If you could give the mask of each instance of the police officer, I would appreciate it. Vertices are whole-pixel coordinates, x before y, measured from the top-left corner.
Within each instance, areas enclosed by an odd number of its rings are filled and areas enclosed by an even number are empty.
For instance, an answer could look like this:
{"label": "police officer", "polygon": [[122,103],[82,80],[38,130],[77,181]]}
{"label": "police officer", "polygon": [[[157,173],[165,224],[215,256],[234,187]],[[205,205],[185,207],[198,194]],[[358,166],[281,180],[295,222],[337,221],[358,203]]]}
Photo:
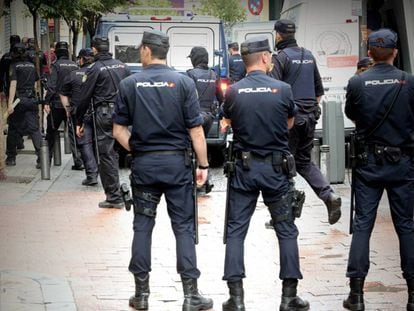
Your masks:
{"label": "police officer", "polygon": [[[208,51],[203,47],[193,47],[190,53],[189,57],[194,68],[187,71],[188,76],[194,80],[197,89],[201,111],[204,120],[203,127],[205,137],[207,137],[213,123],[214,116],[212,112],[218,108],[218,102],[222,102],[222,95],[218,83],[218,79],[216,74],[213,70],[208,68]],[[202,187],[200,191],[206,194],[210,192],[214,186],[208,177],[206,184]]]}
{"label": "police officer", "polygon": [[[77,64],[69,59],[68,43],[63,41],[57,42],[55,51],[57,59],[52,65],[50,78],[47,82],[47,91],[45,99],[46,103],[45,108],[45,112],[48,113],[47,120],[47,129],[46,138],[48,142],[50,154],[50,158],[52,159],[55,141],[55,136],[59,136],[58,131],[61,124],[67,121],[67,114],[62,104],[59,93],[65,79],[70,73],[72,71],[78,69]],[[72,169],[77,170],[83,169],[82,159],[77,155],[76,155]]]}
{"label": "police officer", "polygon": [[378,205],[384,190],[387,192],[393,223],[399,239],[402,275],[407,283],[409,296],[406,310],[414,311],[414,254],[412,250],[414,243],[414,223],[413,219],[414,185],[414,77],[394,67],[393,62],[397,54],[397,34],[389,29],[381,29],[368,35],[368,56],[372,57],[374,64],[370,69],[351,78],[348,84],[345,107],[346,116],[355,122],[357,142],[356,166],[353,171],[353,185],[355,193],[355,217],[353,223],[353,233],[346,276],[350,278],[350,294],[342,306],[351,310],[364,310],[363,287],[370,263],[369,256],[369,242],[376,218]]}
{"label": "police officer", "polygon": [[[151,236],[155,222],[156,210],[160,197],[164,194],[177,245],[177,271],[181,276],[184,292],[183,311],[211,309],[213,305],[213,301],[200,295],[196,284],[201,272],[197,269],[194,232],[194,198],[192,194],[192,172],[187,150],[191,147],[190,137],[198,160],[197,184],[202,184],[206,181],[208,169],[206,146],[202,125],[203,121],[200,110],[194,83],[189,77],[180,74],[166,66],[166,58],[169,48],[169,38],[159,30],[145,31],[139,48],[143,71],[128,78],[121,82],[114,118],[114,135],[123,147],[131,151],[133,155],[131,182],[134,200],[134,237],[132,247],[132,257],[128,268],[134,275],[136,291],[129,301],[130,305],[138,310],[148,310],[149,274],[151,270]],[[132,132],[127,130],[132,124]]]}
{"label": "police officer", "polygon": [[130,75],[130,71],[126,65],[120,61],[112,58],[112,56],[109,52],[109,39],[97,37],[92,42],[92,47],[95,57],[95,62],[89,65],[83,78],[80,103],[77,109],[76,116],[78,123],[78,135],[83,136],[83,128],[80,126],[83,120],[85,114],[92,104],[95,112],[96,125],[94,124],[97,135],[97,141],[99,153],[99,172],[101,180],[106,196],[106,200],[99,203],[99,208],[123,208],[124,206],[120,191],[118,153],[114,150],[115,142],[112,132],[112,114],[114,110],[115,101],[119,83],[121,80]]}
{"label": "police officer", "polygon": [[[23,44],[17,42],[12,49],[12,59],[9,96],[8,102],[9,126],[7,140],[7,153],[6,165],[12,166],[16,165],[17,144],[22,138],[23,134],[29,134],[32,140],[37,157],[39,154],[41,139],[41,134],[39,128],[39,121],[37,101],[35,94],[35,84],[38,79],[34,64],[28,61],[26,50]],[[17,98],[21,101],[16,107],[12,105]],[[40,168],[40,162],[38,156],[36,168]]]}
{"label": "police officer", "polygon": [[320,98],[324,93],[322,82],[314,57],[310,51],[302,47],[298,47],[295,37],[295,24],[289,20],[282,19],[275,22],[276,42],[277,54],[273,55],[272,60],[274,66],[270,74],[272,77],[285,82],[291,85],[294,99],[298,109],[294,127],[289,131],[289,147],[295,158],[297,171],[310,185],[314,191],[325,204],[328,211],[328,220],[331,225],[336,223],[340,219],[341,213],[341,198],[334,193],[328,182],[319,169],[311,160],[311,151],[313,147],[313,143],[315,128],[318,116]]}
{"label": "police officer", "polygon": [[75,159],[79,149],[85,169],[86,179],[82,181],[82,185],[89,186],[97,185],[98,169],[93,147],[93,133],[92,122],[90,112],[85,114],[83,121],[83,131],[84,135],[80,137],[76,137],[76,127],[77,123],[76,118],[76,109],[80,102],[82,81],[88,66],[93,62],[94,58],[92,49],[88,48],[79,50],[78,59],[80,67],[79,69],[72,71],[64,82],[60,90],[61,101],[67,112],[70,131],[69,133],[72,146],[72,152]]}
{"label": "police officer", "polygon": [[224,123],[231,125],[234,135],[234,150],[236,161],[234,176],[231,180],[227,210],[227,235],[224,274],[223,279],[227,281],[231,296],[223,305],[223,310],[245,310],[242,280],[245,276],[244,265],[244,242],[252,215],[255,209],[260,191],[273,219],[273,225],[279,241],[280,263],[281,268],[279,276],[283,281],[282,300],[279,310],[308,310],[310,304],[297,296],[297,285],[302,276],[300,271],[297,239],[298,230],[294,222],[289,179],[295,173],[293,156],[289,153],[288,140],[288,130],[293,124],[296,111],[290,86],[284,82],[278,81],[265,74],[271,68],[271,51],[267,37],[254,37],[242,43],[241,52],[247,71],[246,78],[231,86],[227,92],[223,107]]}
{"label": "police officer", "polygon": [[237,42],[233,42],[229,44],[228,45],[228,50],[230,55],[229,60],[229,72],[230,78],[233,83],[238,81],[242,79],[246,74],[246,69],[240,54],[239,51],[239,45]]}
{"label": "police officer", "polygon": [[[9,93],[10,79],[10,70],[13,59],[12,56],[12,49],[16,43],[20,43],[20,37],[17,35],[11,35],[9,39],[10,44],[10,48],[9,52],[5,53],[2,57],[0,61],[0,102],[6,101],[7,103],[7,98]],[[24,142],[23,137],[19,140],[17,145],[17,149],[24,149]]]}
{"label": "police officer", "polygon": [[[36,52],[35,39],[33,38],[28,38],[27,41],[27,53],[30,61],[34,63],[36,66],[36,57],[37,53]],[[40,70],[44,65],[48,64],[46,62],[46,60],[42,51],[39,51],[38,56],[39,54],[39,66]]]}

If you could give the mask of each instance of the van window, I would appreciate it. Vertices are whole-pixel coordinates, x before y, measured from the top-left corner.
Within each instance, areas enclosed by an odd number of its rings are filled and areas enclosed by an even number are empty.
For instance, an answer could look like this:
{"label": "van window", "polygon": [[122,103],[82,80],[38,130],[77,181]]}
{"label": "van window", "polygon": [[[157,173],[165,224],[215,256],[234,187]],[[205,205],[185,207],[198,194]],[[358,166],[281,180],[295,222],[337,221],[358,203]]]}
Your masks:
{"label": "van window", "polygon": [[187,57],[190,53],[191,50],[195,45],[205,47],[209,54],[209,67],[213,66],[214,44],[214,34],[213,30],[207,27],[189,27],[186,24],[186,27],[174,26],[167,29],[166,32],[170,39],[170,50],[167,56],[167,61],[168,65],[179,71],[184,71],[192,68],[191,60]]}
{"label": "van window", "polygon": [[125,63],[140,63],[139,52],[138,48],[143,36],[143,32],[147,30],[153,29],[149,27],[112,27],[110,30],[108,35],[110,42],[114,42],[112,43],[110,52],[113,53],[114,58],[119,60]]}

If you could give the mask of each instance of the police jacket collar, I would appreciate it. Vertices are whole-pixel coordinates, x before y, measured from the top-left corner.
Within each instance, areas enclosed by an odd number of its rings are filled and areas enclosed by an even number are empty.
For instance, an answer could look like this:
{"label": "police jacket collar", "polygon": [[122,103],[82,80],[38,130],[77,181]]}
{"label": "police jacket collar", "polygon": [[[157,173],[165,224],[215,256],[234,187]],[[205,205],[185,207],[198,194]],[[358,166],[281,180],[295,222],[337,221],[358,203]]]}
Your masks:
{"label": "police jacket collar", "polygon": [[104,53],[99,53],[95,55],[94,59],[97,60],[103,61],[104,60],[112,59],[112,54],[108,52],[102,52]]}
{"label": "police jacket collar", "polygon": [[288,40],[284,40],[277,42],[276,46],[277,50],[280,50],[291,47],[298,47],[298,45],[296,39],[286,39]]}
{"label": "police jacket collar", "polygon": [[249,74],[248,72],[246,76],[252,76],[264,74],[265,76],[266,74],[264,71],[260,70],[252,70],[254,71],[250,71]]}
{"label": "police jacket collar", "polygon": [[145,67],[143,68],[146,69],[169,69],[173,70],[171,68],[164,64],[150,64]]}
{"label": "police jacket collar", "polygon": [[199,64],[193,68],[205,69],[209,69],[207,64],[201,63],[203,64]]}

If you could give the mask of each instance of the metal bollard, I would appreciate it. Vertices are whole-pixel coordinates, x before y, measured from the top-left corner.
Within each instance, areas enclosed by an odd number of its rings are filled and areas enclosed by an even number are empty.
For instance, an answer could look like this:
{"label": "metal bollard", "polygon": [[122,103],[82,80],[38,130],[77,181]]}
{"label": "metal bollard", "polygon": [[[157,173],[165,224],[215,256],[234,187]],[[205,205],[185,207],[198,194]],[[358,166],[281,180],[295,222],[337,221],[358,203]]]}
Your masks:
{"label": "metal bollard", "polygon": [[64,153],[66,154],[70,154],[71,152],[71,146],[70,142],[69,131],[68,124],[66,124],[64,131]]}
{"label": "metal bollard", "polygon": [[53,152],[54,166],[61,166],[61,151],[60,134],[58,130],[54,132],[54,148]]}
{"label": "metal bollard", "polygon": [[47,140],[43,137],[42,138],[41,143],[40,154],[41,174],[41,179],[44,180],[50,180],[50,165],[49,148]]}
{"label": "metal bollard", "polygon": [[311,160],[319,169],[320,167],[320,141],[318,138],[314,138],[313,141],[313,147],[311,155]]}
{"label": "metal bollard", "polygon": [[330,146],[328,145],[321,145],[320,148],[320,169],[322,173],[329,182],[330,159]]}

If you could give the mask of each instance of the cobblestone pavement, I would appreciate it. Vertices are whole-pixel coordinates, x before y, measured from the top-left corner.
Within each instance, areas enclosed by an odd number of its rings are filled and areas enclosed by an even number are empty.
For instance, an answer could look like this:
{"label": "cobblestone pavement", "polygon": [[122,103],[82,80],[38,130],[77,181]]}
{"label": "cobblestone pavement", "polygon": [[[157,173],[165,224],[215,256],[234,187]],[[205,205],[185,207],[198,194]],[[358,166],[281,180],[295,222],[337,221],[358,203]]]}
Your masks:
{"label": "cobblestone pavement", "polygon": [[[69,155],[63,155],[61,167],[52,167],[50,181],[40,180],[40,171],[35,169],[35,157],[32,152],[26,150],[17,156],[17,166],[8,168],[9,180],[0,183],[0,311],[29,310],[131,310],[128,306],[128,299],[134,290],[133,277],[127,270],[132,239],[132,213],[121,210],[99,209],[96,204],[104,198],[101,186],[93,187],[80,186],[85,172],[71,170],[72,161]],[[348,231],[350,189],[346,178],[345,184],[334,185],[335,190],[343,196],[343,217],[336,225],[330,226],[327,221],[326,209],[301,178],[297,178],[297,187],[305,190],[307,197],[302,217],[298,219],[301,266],[304,277],[299,284],[299,294],[310,302],[312,310],[343,310],[342,303],[348,292],[348,284],[345,275],[350,239]],[[246,261],[245,300],[247,310],[277,310],[280,302],[281,282],[278,278],[279,266],[277,240],[274,231],[265,229],[264,224],[269,218],[267,209],[259,199],[246,241],[245,250]],[[388,206],[383,198],[378,214],[377,221],[371,242],[371,269],[366,282],[365,290],[366,310],[405,310],[407,296],[405,284],[400,273],[398,243],[390,218]],[[211,195],[199,198],[199,224],[200,243],[197,247],[199,267],[202,273],[198,284],[202,293],[214,299],[214,310],[221,310],[221,303],[227,299],[227,287],[222,279],[224,259],[224,247],[222,243],[225,185],[221,169],[213,169],[215,187]],[[153,269],[150,279],[151,290],[150,301],[150,310],[163,311],[181,310],[183,296],[180,280],[175,267],[175,243],[163,200],[158,209],[157,221],[153,236]],[[121,180],[128,181],[128,170],[121,170]],[[26,147],[30,149],[31,142],[26,141]]]}

